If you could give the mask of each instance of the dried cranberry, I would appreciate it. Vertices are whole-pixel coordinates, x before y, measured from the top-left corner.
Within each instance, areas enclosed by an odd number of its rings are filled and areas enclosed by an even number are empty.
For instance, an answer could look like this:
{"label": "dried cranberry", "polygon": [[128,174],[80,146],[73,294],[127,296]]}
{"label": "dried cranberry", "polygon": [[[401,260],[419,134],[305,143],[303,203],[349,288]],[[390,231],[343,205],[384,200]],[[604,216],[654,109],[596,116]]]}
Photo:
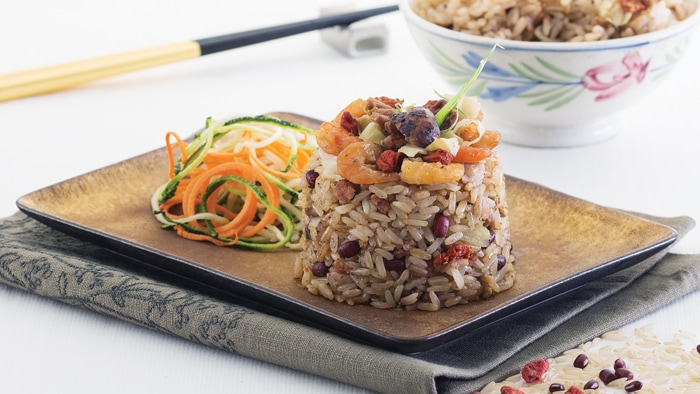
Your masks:
{"label": "dried cranberry", "polygon": [[318,261],[313,264],[311,270],[312,274],[316,277],[325,277],[329,270],[329,269],[325,264],[323,261]]}
{"label": "dried cranberry", "polygon": [[449,218],[441,214],[437,214],[435,217],[432,228],[434,236],[438,238],[442,238],[446,236],[450,225]]}
{"label": "dried cranberry", "polygon": [[589,358],[584,354],[579,354],[575,359],[573,363],[574,367],[581,369],[584,369],[589,363]]}
{"label": "dried cranberry", "polygon": [[575,386],[572,386],[567,390],[566,394],[584,394],[584,392],[582,390]]}
{"label": "dried cranberry", "polygon": [[521,376],[525,382],[530,383],[542,381],[544,375],[549,368],[549,362],[544,359],[538,359],[532,361],[528,363],[522,368],[521,372]]}
{"label": "dried cranberry", "polygon": [[344,111],[341,116],[340,123],[341,127],[354,135],[359,135],[359,124],[358,122],[349,111]]}
{"label": "dried cranberry", "polygon": [[319,175],[316,171],[312,170],[310,170],[306,172],[305,177],[307,184],[311,189],[315,188],[316,181]]}
{"label": "dried cranberry", "polygon": [[359,241],[355,240],[347,241],[341,244],[338,248],[338,252],[340,257],[347,258],[353,257],[360,252],[360,246]]}

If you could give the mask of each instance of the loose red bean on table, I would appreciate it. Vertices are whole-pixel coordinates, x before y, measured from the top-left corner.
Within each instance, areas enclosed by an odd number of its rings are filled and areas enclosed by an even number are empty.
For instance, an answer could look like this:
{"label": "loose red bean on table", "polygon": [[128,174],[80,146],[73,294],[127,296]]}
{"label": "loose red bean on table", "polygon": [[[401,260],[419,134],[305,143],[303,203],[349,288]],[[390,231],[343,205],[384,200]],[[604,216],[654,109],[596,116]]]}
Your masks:
{"label": "loose red bean on table", "polygon": [[592,379],[585,384],[584,387],[585,390],[595,390],[599,388],[599,384],[597,380],[593,379]]}
{"label": "loose red bean on table", "polygon": [[643,385],[641,381],[636,380],[627,384],[624,388],[626,392],[631,392],[638,391],[642,389]]}
{"label": "loose red bean on table", "polygon": [[600,371],[598,376],[601,381],[606,385],[607,385],[616,379],[615,373],[612,370],[608,369],[604,369]]}
{"label": "loose red bean on table", "polygon": [[625,368],[626,368],[626,362],[622,359],[616,359],[614,363],[614,369]]}
{"label": "loose red bean on table", "polygon": [[624,378],[627,380],[632,380],[634,376],[633,372],[625,368],[617,368],[615,371],[615,376],[618,378]]}
{"label": "loose red bean on table", "polygon": [[584,354],[579,354],[575,359],[573,363],[574,367],[581,369],[584,369],[589,363],[589,358]]}

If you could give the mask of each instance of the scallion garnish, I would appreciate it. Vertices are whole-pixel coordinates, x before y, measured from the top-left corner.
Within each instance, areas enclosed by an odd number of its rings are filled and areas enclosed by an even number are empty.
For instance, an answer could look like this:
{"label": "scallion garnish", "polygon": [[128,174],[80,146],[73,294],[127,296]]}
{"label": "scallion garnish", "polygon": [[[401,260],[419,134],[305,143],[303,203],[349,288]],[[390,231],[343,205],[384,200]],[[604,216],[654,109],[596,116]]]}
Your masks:
{"label": "scallion garnish", "polygon": [[477,69],[457,94],[450,99],[438,112],[435,116],[435,118],[439,126],[443,126],[442,125],[449,114],[457,105],[462,97],[464,96],[471,86],[476,80],[496,48],[503,48],[500,44],[495,44],[485,58],[481,60]]}

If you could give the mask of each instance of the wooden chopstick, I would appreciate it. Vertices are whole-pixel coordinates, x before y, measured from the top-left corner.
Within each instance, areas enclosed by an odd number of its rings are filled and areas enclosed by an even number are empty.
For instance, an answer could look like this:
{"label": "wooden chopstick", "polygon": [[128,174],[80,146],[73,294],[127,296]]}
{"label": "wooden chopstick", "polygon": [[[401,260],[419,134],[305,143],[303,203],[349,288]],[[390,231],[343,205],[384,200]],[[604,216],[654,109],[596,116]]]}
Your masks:
{"label": "wooden chopstick", "polygon": [[314,19],[230,34],[182,42],[111,55],[0,75],[0,102],[57,91],[100,79],[143,69],[190,59],[315,30],[349,24],[374,16],[398,10],[398,5],[377,8],[321,17]]}

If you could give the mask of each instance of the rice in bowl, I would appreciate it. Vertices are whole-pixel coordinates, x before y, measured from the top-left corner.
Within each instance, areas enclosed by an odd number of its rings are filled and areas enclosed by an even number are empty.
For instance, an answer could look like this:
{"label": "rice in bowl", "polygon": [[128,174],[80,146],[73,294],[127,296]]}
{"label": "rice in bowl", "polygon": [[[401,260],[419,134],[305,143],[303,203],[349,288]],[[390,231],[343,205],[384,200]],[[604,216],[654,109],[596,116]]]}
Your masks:
{"label": "rice in bowl", "polygon": [[[404,178],[375,183],[354,183],[339,174],[341,153],[324,152],[322,138],[317,138],[321,147],[310,157],[309,172],[297,205],[304,210],[302,250],[295,264],[295,275],[309,292],[340,302],[351,304],[369,304],[377,308],[418,309],[432,311],[489,297],[512,287],[515,275],[514,257],[511,253],[510,234],[504,177],[497,152],[490,149],[488,157],[456,166],[464,168],[459,178],[447,182],[423,183]],[[480,107],[474,112],[475,98],[469,98],[471,109],[458,112],[463,115],[472,111],[471,127],[480,128]],[[372,109],[363,108],[355,113],[363,124],[362,117],[381,119]],[[419,154],[402,160],[422,166],[428,158]],[[382,146],[383,151],[390,150],[385,144],[361,142],[360,145]],[[378,164],[370,160],[363,165],[375,170]],[[387,98],[371,98],[366,102],[378,102]],[[389,138],[386,128],[381,138]],[[406,112],[399,106],[394,112]],[[343,111],[335,119],[342,119]],[[372,120],[375,125],[383,122]]]}
{"label": "rice in bowl", "polygon": [[633,36],[663,29],[685,19],[695,11],[695,3],[686,0],[499,0],[416,0],[413,4],[414,11],[423,18],[438,25],[469,34],[500,39],[527,41],[567,42],[596,41]]}

